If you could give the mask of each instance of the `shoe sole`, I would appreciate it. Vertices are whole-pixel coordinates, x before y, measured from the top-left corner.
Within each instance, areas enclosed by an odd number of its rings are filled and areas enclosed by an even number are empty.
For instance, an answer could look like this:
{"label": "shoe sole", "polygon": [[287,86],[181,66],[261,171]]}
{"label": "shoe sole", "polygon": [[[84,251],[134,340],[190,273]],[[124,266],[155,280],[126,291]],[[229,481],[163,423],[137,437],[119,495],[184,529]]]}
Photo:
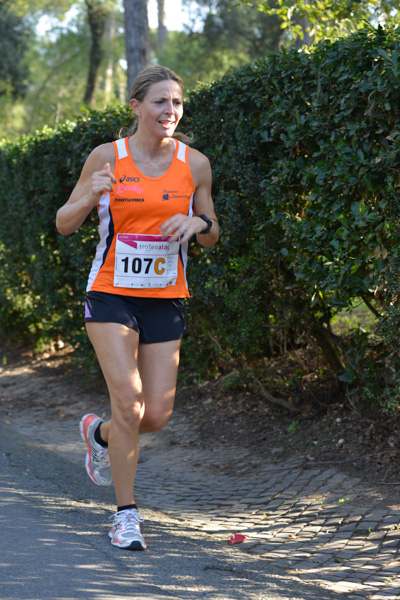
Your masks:
{"label": "shoe sole", "polygon": [[142,551],[146,550],[147,546],[145,544],[144,548],[140,541],[132,541],[130,545],[126,546],[116,543],[112,540],[111,541],[112,545],[121,549],[136,551]]}
{"label": "shoe sole", "polygon": [[130,545],[126,546],[124,546],[118,543],[114,542],[112,529],[111,528],[108,532],[108,537],[110,538],[111,542],[112,545],[121,549],[135,550],[139,551],[143,551],[147,549],[147,545],[144,541],[143,544],[138,540],[133,541]]}

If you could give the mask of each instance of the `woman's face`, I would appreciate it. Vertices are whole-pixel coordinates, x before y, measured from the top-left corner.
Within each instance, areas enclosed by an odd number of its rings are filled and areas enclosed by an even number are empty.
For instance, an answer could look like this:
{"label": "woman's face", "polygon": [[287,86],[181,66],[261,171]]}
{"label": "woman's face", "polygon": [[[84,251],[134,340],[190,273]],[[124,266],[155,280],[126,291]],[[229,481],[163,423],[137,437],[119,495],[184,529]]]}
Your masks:
{"label": "woman's face", "polygon": [[151,85],[142,103],[135,99],[131,99],[131,109],[138,118],[139,131],[144,129],[150,134],[160,138],[172,137],[183,113],[183,94],[181,86],[175,80],[165,80]]}

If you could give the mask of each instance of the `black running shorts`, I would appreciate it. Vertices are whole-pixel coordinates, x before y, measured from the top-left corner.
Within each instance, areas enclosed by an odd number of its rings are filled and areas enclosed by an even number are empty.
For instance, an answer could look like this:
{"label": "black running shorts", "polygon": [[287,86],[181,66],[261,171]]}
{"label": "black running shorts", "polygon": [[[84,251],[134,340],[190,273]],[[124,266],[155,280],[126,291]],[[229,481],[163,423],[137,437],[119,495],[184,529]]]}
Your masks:
{"label": "black running shorts", "polygon": [[180,339],[184,336],[185,328],[185,308],[183,299],[166,299],[133,297],[94,291],[89,291],[85,298],[85,322],[107,322],[120,323],[139,332],[139,343],[156,343]]}

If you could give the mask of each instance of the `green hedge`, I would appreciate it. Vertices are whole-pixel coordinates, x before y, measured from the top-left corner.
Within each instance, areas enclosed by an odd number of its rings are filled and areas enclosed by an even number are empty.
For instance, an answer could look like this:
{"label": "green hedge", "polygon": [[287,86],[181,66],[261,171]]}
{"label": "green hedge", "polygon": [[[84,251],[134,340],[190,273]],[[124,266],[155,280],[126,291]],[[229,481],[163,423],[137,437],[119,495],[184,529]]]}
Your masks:
{"label": "green hedge", "polygon": [[[369,29],[333,43],[326,40],[309,53],[296,51],[272,55],[199,92],[190,105],[189,122],[199,141],[199,148],[208,154],[214,167],[215,199],[223,231],[222,239],[208,264],[196,264],[191,277],[197,292],[193,308],[208,329],[212,313],[214,335],[237,355],[268,354],[298,343],[312,335],[321,347],[332,368],[351,391],[358,391],[371,396],[386,386],[388,361],[397,362],[399,318],[395,307],[388,311],[396,287],[388,286],[388,273],[395,281],[399,273],[393,251],[398,245],[400,138],[400,90],[399,31],[386,31]],[[373,336],[358,330],[344,340],[332,334],[331,320],[339,311],[352,308],[361,299],[380,320],[377,335]]]}
{"label": "green hedge", "polygon": [[68,124],[56,131],[45,130],[34,136],[24,138],[13,144],[4,144],[0,150],[0,204],[2,216],[0,222],[0,327],[12,336],[47,342],[52,339],[65,339],[75,344],[84,339],[82,329],[82,299],[97,240],[97,221],[94,212],[78,234],[64,238],[57,233],[55,226],[56,211],[67,200],[78,177],[85,160],[92,149],[105,141],[114,139],[121,126],[126,124],[131,117],[128,110],[116,111],[110,110],[102,114],[93,112],[80,119],[77,124]]}
{"label": "green hedge", "polygon": [[[362,389],[370,395],[383,388],[387,375],[388,355],[395,363],[398,319],[396,310],[382,312],[377,300],[380,294],[383,308],[388,305],[395,290],[387,285],[389,270],[396,280],[398,272],[392,250],[398,247],[399,237],[397,226],[399,210],[398,191],[400,156],[400,89],[399,32],[372,28],[333,43],[322,42],[310,53],[294,51],[270,56],[198,93],[190,108],[189,121],[199,140],[199,148],[209,155],[214,166],[215,198],[224,236],[207,267],[196,265],[192,280],[197,290],[194,306],[208,328],[212,314],[214,335],[237,355],[268,354],[313,335],[336,373],[353,391]],[[376,316],[381,314],[381,337],[373,337],[358,331],[344,341],[331,333],[331,320],[338,311],[352,308],[361,298]],[[383,330],[391,332],[390,341]]]}
{"label": "green hedge", "polygon": [[[213,194],[222,229],[220,243],[210,251],[193,244],[189,274],[192,290],[187,351],[196,366],[213,368],[217,356],[239,357],[243,364],[300,345],[312,335],[316,339],[335,373],[352,388],[372,395],[374,385],[382,386],[389,360],[396,360],[398,315],[393,300],[399,268],[393,249],[398,247],[398,192],[400,153],[400,90],[399,31],[388,31],[369,28],[345,39],[318,44],[310,53],[293,51],[271,55],[195,92],[185,106],[183,129],[195,132],[195,145],[211,159],[214,176]],[[1,148],[0,174],[2,219],[0,223],[0,323],[4,331],[27,333],[36,340],[58,337],[78,343],[83,339],[81,322],[82,298],[97,239],[96,218],[91,219],[74,235],[63,239],[54,228],[56,210],[65,202],[89,151],[98,144],[115,138],[116,132],[130,119],[128,110],[92,113],[78,122],[54,132],[47,131]],[[361,298],[377,316],[380,329],[373,339],[359,331],[345,341],[331,333],[331,320],[338,311],[351,307]]]}

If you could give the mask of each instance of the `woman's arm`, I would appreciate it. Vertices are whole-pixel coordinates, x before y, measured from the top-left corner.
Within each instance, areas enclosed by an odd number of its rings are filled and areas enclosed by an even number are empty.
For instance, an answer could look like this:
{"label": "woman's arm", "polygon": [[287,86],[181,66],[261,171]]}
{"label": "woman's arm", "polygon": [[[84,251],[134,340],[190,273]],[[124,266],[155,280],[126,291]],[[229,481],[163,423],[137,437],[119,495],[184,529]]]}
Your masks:
{"label": "woman's arm", "polygon": [[[208,158],[199,152],[192,150],[189,154],[189,161],[196,190],[194,196],[193,208],[194,208],[195,219],[200,222],[200,230],[196,236],[198,242],[205,247],[210,248],[218,241],[219,235],[219,226],[215,211],[211,193],[212,183],[212,175],[211,166]],[[203,234],[200,232],[205,229],[207,225],[204,220],[195,215],[204,215],[213,222],[209,233]]]}
{"label": "woman's arm", "polygon": [[57,229],[61,235],[68,235],[76,231],[82,224],[91,211],[97,204],[102,194],[106,191],[113,191],[112,185],[116,182],[113,172],[115,165],[115,152],[112,144],[108,143],[98,147],[91,153],[86,161],[79,179],[67,202],[57,211],[56,224]]}

